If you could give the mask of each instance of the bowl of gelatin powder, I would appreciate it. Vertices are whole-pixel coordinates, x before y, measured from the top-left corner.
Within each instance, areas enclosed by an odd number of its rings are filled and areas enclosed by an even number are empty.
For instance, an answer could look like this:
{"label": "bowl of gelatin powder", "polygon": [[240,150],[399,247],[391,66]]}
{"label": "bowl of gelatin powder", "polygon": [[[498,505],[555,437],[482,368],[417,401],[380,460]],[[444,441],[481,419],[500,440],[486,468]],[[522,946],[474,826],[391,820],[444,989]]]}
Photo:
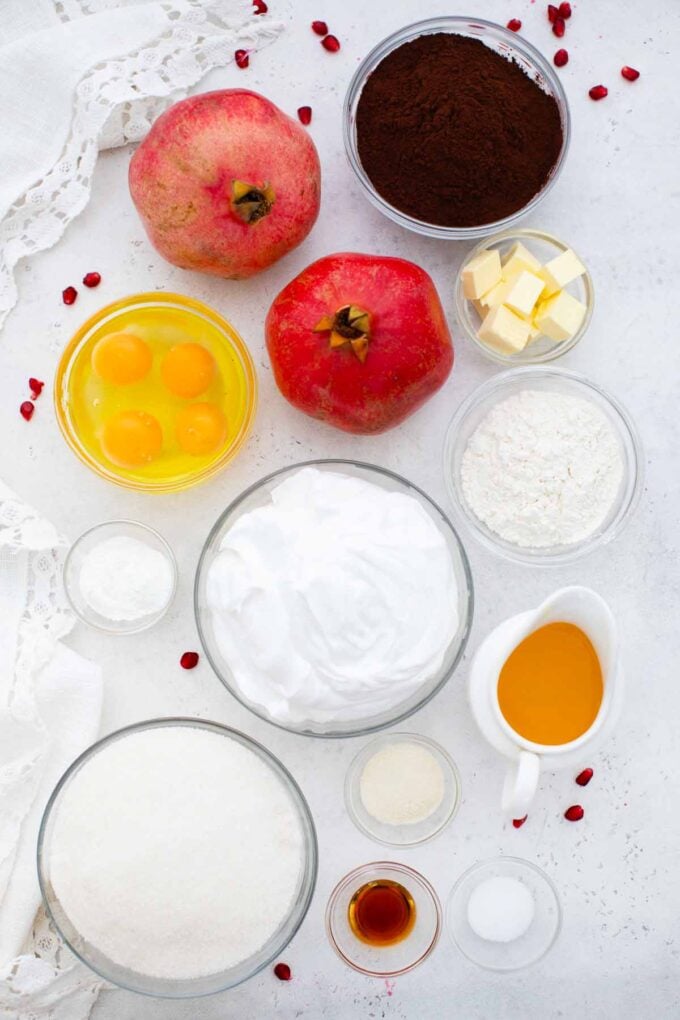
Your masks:
{"label": "bowl of gelatin powder", "polygon": [[218,992],[246,980],[278,955],[299,928],[311,900],[317,872],[317,847],[313,822],[304,797],[285,767],[265,749],[236,730],[193,719],[160,719],[119,730],[91,747],[70,766],[53,793],[43,817],[38,849],[39,878],[46,908],[67,945],[91,968],[111,982],[137,992],[177,999]]}

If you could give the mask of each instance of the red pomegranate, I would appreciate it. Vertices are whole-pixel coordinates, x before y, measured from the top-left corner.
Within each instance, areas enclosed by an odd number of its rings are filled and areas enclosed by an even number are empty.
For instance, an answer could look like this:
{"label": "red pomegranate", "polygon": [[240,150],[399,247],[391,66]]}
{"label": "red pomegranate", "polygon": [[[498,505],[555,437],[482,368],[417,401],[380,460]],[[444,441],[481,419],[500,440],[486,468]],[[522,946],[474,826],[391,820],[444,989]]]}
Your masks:
{"label": "red pomegranate", "polygon": [[318,215],[320,198],[320,166],[317,151],[308,133],[267,99],[246,89],[230,89],[201,94],[178,102],[159,117],[131,159],[129,174],[130,193],[151,241],[160,254],[174,265],[230,278],[244,278],[263,270],[300,243],[309,233]]}
{"label": "red pomegranate", "polygon": [[402,422],[442,386],[452,367],[454,355],[449,330],[435,286],[427,273],[415,264],[399,258],[350,253],[328,255],[312,264],[290,282],[274,300],[266,319],[266,341],[276,381],[283,396],[299,410],[345,431],[361,434],[378,434]]}

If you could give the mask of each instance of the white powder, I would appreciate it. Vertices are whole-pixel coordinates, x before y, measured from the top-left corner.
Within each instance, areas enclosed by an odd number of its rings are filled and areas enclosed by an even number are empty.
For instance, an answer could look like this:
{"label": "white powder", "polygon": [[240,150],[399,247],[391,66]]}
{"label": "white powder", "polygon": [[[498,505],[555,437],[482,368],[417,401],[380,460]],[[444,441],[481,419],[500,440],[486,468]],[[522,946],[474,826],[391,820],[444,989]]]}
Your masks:
{"label": "white powder", "polygon": [[520,880],[505,876],[495,876],[482,881],[473,891],[468,902],[467,913],[469,923],[474,932],[482,939],[495,942],[509,942],[521,937],[530,928],[535,912],[535,902],[531,890]]}
{"label": "white powder", "polygon": [[469,440],[462,459],[461,478],[464,497],[473,513],[501,538],[522,547],[542,548],[576,543],[588,537],[603,524],[616,499],[623,476],[622,451],[615,431],[605,414],[591,401],[565,393],[540,390],[523,390],[496,404],[477,427]]}
{"label": "white powder", "polygon": [[288,915],[301,877],[303,836],[292,799],[275,772],[253,752],[234,740],[201,729],[175,726],[132,733],[105,747],[78,772],[58,802],[50,847],[50,876],[55,893],[75,928],[86,940],[117,963],[152,977],[186,979],[212,974],[239,963],[260,949]]}
{"label": "white powder", "polygon": [[365,765],[360,778],[360,796],[366,811],[380,822],[393,825],[415,824],[431,816],[442,802],[445,790],[445,782],[442,769],[434,755],[421,745],[399,741],[376,752]]}
{"label": "white powder", "polygon": [[116,536],[104,540],[92,547],[84,556],[79,575],[79,585],[83,597],[93,611],[112,621],[133,621],[159,612],[164,609],[172,595],[174,579],[172,566],[161,552],[152,548],[144,542],[127,536]]}

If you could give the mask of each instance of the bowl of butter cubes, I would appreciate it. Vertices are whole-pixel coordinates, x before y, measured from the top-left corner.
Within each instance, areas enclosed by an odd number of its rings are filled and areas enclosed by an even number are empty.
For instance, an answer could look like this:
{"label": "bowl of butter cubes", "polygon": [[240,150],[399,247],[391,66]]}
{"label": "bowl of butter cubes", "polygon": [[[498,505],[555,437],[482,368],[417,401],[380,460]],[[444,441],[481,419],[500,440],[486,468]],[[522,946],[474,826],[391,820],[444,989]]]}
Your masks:
{"label": "bowl of butter cubes", "polygon": [[472,342],[493,360],[507,364],[528,364],[548,362],[561,356],[574,347],[587,330],[593,312],[594,296],[592,280],[582,260],[569,246],[550,234],[534,229],[515,229],[486,238],[464,259],[456,281],[455,296],[458,321]]}

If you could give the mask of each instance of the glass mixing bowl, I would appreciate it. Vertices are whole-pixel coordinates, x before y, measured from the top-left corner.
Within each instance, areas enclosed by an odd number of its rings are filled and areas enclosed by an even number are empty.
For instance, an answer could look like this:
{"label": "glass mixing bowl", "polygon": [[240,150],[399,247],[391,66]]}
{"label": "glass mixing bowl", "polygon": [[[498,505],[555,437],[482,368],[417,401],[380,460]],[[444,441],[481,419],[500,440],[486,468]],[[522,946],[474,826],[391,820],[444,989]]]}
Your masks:
{"label": "glass mixing bowl", "polygon": [[[181,999],[206,995],[226,990],[243,982],[264,968],[281,953],[296,933],[305,917],[314,892],[318,866],[318,850],[314,823],[305,798],[293,777],[279,760],[264,747],[239,731],[211,722],[190,718],[163,718],[138,723],[116,731],[91,746],[72,763],[58,782],[46,806],[39,833],[37,853],[39,883],[47,912],[64,941],[80,960],[106,980],[126,989],[151,996]],[[236,741],[258,756],[285,788],[298,818],[303,838],[303,867],[288,915],[267,941],[254,955],[227,970],[191,979],[169,979],[152,976],[121,966],[85,940],[75,928],[66,914],[53,888],[50,875],[50,843],[55,819],[61,798],[76,775],[106,747],[133,734],[162,727],[188,727],[208,731],[227,740]]]}
{"label": "glass mixing bowl", "polygon": [[[357,69],[349,85],[343,108],[343,129],[345,149],[351,167],[368,199],[389,218],[401,226],[424,235],[443,239],[458,240],[476,238],[508,228],[533,210],[547,195],[555,183],[563,167],[570,142],[570,116],[566,95],[559,78],[550,64],[537,49],[520,36],[498,24],[481,19],[455,16],[429,19],[404,27],[382,41],[366,56]],[[357,108],[362,90],[369,76],[390,52],[423,34],[450,33],[477,38],[506,58],[514,61],[556,101],[561,117],[563,138],[561,151],[545,185],[526,205],[503,219],[468,227],[453,227],[424,222],[398,209],[381,196],[364,170],[359,157],[356,127]]]}
{"label": "glass mixing bowl", "polygon": [[[375,466],[349,460],[319,460],[300,463],[279,470],[263,478],[240,495],[218,518],[205,543],[197,568],[194,593],[194,602],[197,627],[204,651],[218,677],[236,698],[259,717],[285,730],[315,737],[344,737],[362,735],[388,726],[407,718],[429,701],[444,685],[455,669],[465,649],[472,621],[473,607],[473,584],[467,555],[453,526],[438,506],[422,491],[399,475]],[[218,554],[222,538],[242,515],[271,501],[271,491],[292,474],[310,465],[320,470],[341,473],[362,479],[388,490],[410,495],[417,500],[444,537],[451,557],[458,589],[459,619],[456,631],[452,634],[441,668],[409,697],[388,710],[359,719],[320,724],[311,722],[296,724],[283,723],[273,718],[264,707],[247,699],[241,690],[229,664],[221,653],[214,631],[212,615],[207,606],[206,587],[209,569]]]}

